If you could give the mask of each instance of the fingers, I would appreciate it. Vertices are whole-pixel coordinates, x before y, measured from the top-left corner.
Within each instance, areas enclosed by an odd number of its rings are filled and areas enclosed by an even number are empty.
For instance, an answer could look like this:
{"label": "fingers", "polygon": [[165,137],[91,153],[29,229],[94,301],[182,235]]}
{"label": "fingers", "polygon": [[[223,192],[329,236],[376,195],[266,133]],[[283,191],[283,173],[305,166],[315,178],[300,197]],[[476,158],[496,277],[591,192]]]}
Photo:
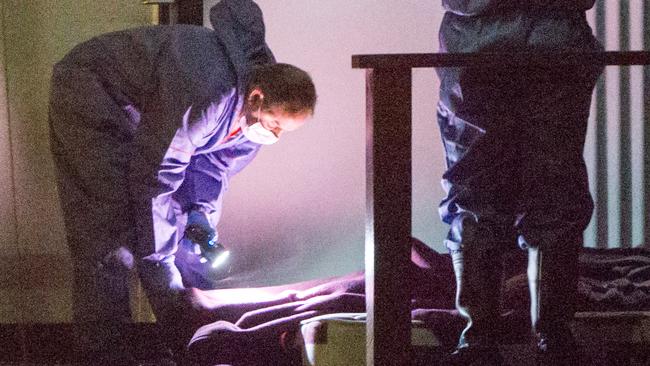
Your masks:
{"label": "fingers", "polygon": [[352,294],[348,293],[338,294],[333,294],[318,296],[306,300],[303,305],[298,306],[295,310],[299,312],[316,310],[323,311],[352,312],[360,312],[365,311],[365,296],[361,294]]}

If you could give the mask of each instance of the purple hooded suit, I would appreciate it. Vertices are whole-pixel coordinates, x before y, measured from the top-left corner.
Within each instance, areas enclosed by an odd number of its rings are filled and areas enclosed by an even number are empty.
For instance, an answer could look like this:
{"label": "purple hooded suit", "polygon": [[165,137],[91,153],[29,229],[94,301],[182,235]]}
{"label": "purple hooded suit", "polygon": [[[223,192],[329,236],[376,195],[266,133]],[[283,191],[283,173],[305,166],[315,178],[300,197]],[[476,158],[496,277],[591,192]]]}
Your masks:
{"label": "purple hooded suit", "polygon": [[253,160],[260,146],[247,140],[241,133],[228,137],[237,127],[237,117],[243,106],[245,89],[252,65],[274,63],[274,57],[265,42],[262,14],[258,6],[250,0],[223,0],[211,9],[210,20],[215,30],[191,25],[152,26],[120,31],[99,36],[77,46],[54,67],[50,104],[51,146],[58,173],[59,187],[68,241],[74,268],[73,311],[75,321],[110,321],[130,319],[127,273],[134,263],[158,320],[175,311],[174,304],[180,290],[187,286],[210,288],[211,280],[205,264],[180,260],[180,244],[189,209],[204,212],[213,226],[219,221],[222,199],[230,178]]}

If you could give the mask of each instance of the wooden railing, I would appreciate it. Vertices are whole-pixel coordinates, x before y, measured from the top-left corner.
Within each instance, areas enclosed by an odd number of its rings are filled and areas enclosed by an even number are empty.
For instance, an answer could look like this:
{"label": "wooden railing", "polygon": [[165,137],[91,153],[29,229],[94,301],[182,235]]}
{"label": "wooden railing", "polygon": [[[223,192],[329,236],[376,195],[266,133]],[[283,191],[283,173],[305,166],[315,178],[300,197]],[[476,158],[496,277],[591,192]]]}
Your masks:
{"label": "wooden railing", "polygon": [[[413,68],[516,66],[532,65],[555,66],[590,64],[615,65],[650,65],[650,52],[642,51],[623,52],[571,53],[523,53],[503,54],[485,53],[463,54],[406,54],[352,55],[352,68],[366,69],[366,216],[366,242],[365,246],[367,331],[367,366],[387,365],[402,366],[411,364],[410,307],[410,286],[405,275],[410,262],[411,200],[412,183],[411,172],[411,77]],[[645,181],[646,192],[650,192],[650,182]],[[650,161],[646,148],[646,161]]]}

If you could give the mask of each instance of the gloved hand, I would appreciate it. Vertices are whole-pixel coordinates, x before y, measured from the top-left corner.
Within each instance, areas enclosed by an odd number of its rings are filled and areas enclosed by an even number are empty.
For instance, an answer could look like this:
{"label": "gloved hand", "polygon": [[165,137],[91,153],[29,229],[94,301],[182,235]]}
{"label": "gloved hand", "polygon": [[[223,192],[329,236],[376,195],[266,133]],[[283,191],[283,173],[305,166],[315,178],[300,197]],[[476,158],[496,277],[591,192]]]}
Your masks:
{"label": "gloved hand", "polygon": [[220,271],[224,274],[228,273],[229,267],[222,266],[229,256],[229,251],[217,242],[217,235],[216,230],[212,228],[205,214],[199,211],[191,210],[188,215],[188,220],[184,235],[187,243],[189,240],[190,248],[190,252],[198,256],[198,261],[202,264],[208,264],[211,269],[222,268]]}
{"label": "gloved hand", "polygon": [[206,215],[199,211],[193,210],[188,213],[188,218],[184,236],[194,244],[203,247],[211,247],[217,242],[217,236],[216,232],[212,227],[209,222]]}

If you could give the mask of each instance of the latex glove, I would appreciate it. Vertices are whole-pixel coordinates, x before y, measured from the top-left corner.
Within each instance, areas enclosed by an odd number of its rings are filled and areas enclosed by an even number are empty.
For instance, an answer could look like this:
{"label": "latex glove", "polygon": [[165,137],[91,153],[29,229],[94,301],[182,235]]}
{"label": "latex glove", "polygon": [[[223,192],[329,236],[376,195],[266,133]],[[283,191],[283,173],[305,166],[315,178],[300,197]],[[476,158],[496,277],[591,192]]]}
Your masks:
{"label": "latex glove", "polygon": [[199,211],[193,210],[189,212],[186,228],[184,234],[186,238],[194,244],[201,246],[213,246],[217,240],[217,234],[210,224],[205,214]]}

